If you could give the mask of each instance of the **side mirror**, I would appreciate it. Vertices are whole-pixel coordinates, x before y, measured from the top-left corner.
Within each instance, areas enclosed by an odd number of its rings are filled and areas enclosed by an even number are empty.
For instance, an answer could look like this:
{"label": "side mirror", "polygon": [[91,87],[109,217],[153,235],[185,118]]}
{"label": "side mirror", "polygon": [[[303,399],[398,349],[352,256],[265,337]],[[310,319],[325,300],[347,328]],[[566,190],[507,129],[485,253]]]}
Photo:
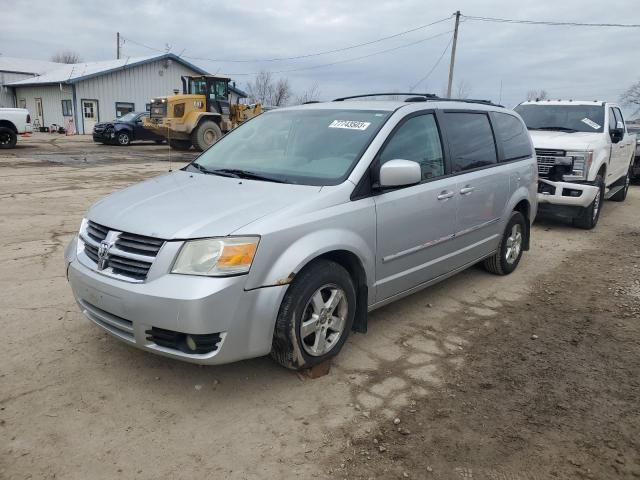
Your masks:
{"label": "side mirror", "polygon": [[617,122],[616,127],[616,128],[611,130],[610,133],[611,139],[613,143],[617,143],[621,141],[623,139],[624,135],[624,126],[623,122]]}
{"label": "side mirror", "polygon": [[417,162],[409,160],[395,159],[386,162],[381,166],[379,174],[379,185],[384,188],[406,186],[418,184],[422,179],[421,167]]}

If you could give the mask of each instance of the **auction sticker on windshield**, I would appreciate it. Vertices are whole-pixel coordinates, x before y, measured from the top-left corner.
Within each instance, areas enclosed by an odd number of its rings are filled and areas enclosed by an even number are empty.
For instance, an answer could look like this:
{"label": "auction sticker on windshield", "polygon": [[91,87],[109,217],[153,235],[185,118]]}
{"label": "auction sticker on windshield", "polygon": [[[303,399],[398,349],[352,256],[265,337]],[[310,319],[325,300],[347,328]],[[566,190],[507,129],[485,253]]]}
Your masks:
{"label": "auction sticker on windshield", "polygon": [[370,126],[370,122],[353,121],[345,120],[334,120],[329,126],[329,128],[337,128],[359,130],[366,130]]}
{"label": "auction sticker on windshield", "polygon": [[596,130],[600,128],[601,126],[588,118],[583,118],[581,121]]}

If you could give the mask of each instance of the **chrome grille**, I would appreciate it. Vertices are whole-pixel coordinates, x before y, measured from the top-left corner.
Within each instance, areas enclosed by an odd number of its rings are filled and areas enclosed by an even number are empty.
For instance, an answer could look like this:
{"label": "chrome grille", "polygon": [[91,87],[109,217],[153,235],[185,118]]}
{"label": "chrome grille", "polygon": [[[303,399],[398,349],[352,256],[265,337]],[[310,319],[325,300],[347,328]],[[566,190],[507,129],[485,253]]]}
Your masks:
{"label": "chrome grille", "polygon": [[539,175],[544,177],[549,175],[550,170],[556,163],[556,159],[560,157],[565,158],[566,152],[562,150],[540,149],[536,149],[537,162],[538,166],[538,171]]}
{"label": "chrome grille", "polygon": [[[80,232],[80,236],[84,246],[84,252],[92,267],[104,274],[132,281],[142,282],[146,279],[149,271],[157,255],[164,244],[164,240],[130,233],[117,231],[91,221],[88,221]],[[102,265],[100,265],[100,244],[106,241],[110,247]]]}

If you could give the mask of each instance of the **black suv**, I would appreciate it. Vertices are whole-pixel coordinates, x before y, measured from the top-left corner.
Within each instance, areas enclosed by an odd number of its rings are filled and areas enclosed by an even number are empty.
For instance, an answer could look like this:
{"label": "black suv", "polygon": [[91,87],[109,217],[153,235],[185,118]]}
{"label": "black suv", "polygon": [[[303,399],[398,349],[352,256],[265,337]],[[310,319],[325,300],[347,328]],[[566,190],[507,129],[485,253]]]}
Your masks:
{"label": "black suv", "polygon": [[143,119],[150,114],[147,112],[129,112],[118,119],[110,122],[100,123],[96,124],[93,131],[93,138],[95,142],[125,146],[134,141],[142,140],[153,141],[157,143],[162,143],[165,139],[161,136],[143,127]]}

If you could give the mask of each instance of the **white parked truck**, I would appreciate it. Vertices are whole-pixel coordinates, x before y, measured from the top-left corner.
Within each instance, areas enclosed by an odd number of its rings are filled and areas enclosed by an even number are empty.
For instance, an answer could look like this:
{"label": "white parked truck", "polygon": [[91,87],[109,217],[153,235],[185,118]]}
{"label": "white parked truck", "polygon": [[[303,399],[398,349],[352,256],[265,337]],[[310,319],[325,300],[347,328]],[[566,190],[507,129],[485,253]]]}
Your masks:
{"label": "white parked truck", "polygon": [[16,146],[18,135],[24,135],[32,132],[31,118],[28,110],[20,108],[0,108],[0,149],[10,149]]}
{"label": "white parked truck", "polygon": [[539,213],[549,213],[570,218],[575,226],[586,229],[596,227],[605,198],[620,202],[625,200],[629,186],[636,143],[635,135],[628,133],[619,105],[600,101],[543,100],[520,103],[515,109],[523,118],[530,132],[536,152],[539,178],[538,191]]}

